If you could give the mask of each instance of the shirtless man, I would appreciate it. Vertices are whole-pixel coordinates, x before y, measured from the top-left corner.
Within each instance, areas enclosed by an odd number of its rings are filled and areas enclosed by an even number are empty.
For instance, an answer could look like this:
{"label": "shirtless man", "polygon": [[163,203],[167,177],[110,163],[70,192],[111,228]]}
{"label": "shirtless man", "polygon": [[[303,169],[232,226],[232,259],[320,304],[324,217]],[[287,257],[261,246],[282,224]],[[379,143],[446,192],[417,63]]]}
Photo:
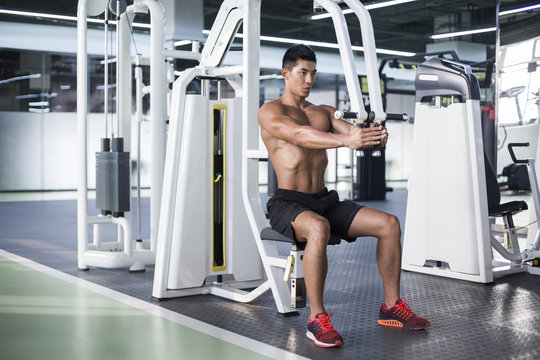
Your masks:
{"label": "shirtless man", "polygon": [[353,241],[360,236],[372,236],[378,239],[376,254],[378,267],[382,280],[385,298],[380,310],[378,324],[416,330],[429,327],[429,321],[414,314],[404,300],[400,299],[401,232],[399,221],[395,216],[359,205],[351,201],[339,201],[337,192],[326,190],[324,176],[327,163],[326,149],[344,147],[354,149],[365,148],[386,143],[388,136],[386,129],[379,127],[360,128],[345,121],[333,119],[334,108],[325,105],[317,106],[306,101],[316,76],[316,57],[312,49],[305,45],[294,45],[287,50],[283,58],[282,71],[285,87],[281,97],[262,106],[258,114],[262,137],[277,175],[278,189],[267,205],[271,225],[274,230],[294,239],[298,246],[304,249],[303,267],[305,283],[310,306],[307,337],[321,347],[341,346],[343,339],[328,320],[333,315],[326,312],[323,302],[323,292],[327,269],[327,255],[326,250],[331,230],[340,234],[342,239]]}

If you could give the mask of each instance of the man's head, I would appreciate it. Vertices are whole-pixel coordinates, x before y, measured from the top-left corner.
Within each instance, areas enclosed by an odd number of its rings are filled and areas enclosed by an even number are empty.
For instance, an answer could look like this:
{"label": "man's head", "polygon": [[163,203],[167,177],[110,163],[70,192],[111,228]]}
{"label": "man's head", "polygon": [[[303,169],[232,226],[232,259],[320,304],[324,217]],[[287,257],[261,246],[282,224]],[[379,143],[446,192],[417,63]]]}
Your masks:
{"label": "man's head", "polygon": [[282,62],[282,68],[287,68],[285,69],[291,70],[297,63],[299,59],[304,60],[311,61],[316,63],[316,57],[315,53],[312,48],[306,45],[302,44],[295,44],[287,49],[284,55]]}
{"label": "man's head", "polygon": [[317,70],[316,69],[316,57],[314,52],[308,45],[298,44],[290,47],[284,54],[282,65],[282,75],[285,81],[285,91],[304,98],[308,96],[315,80]]}

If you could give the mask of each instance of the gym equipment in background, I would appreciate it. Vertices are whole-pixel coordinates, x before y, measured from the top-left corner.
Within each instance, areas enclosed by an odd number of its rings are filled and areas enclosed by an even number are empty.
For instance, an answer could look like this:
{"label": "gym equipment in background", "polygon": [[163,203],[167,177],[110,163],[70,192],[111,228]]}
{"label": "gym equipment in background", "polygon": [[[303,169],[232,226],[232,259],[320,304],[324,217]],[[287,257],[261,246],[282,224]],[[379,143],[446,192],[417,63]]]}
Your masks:
{"label": "gym equipment in background", "polygon": [[[200,54],[187,51],[168,50],[164,49],[165,16],[163,6],[156,0],[143,0],[126,7],[124,1],[106,0],[93,1],[79,0],[77,27],[77,124],[78,190],[77,209],[78,269],[85,270],[92,266],[108,268],[128,268],[132,271],[143,271],[146,265],[154,265],[165,156],[168,81],[166,73],[172,73],[166,62],[167,58],[199,59]],[[96,203],[102,214],[95,216],[88,215],[88,141],[99,142],[88,138],[88,116],[87,17],[105,13],[105,19],[109,18],[109,7],[116,16],[116,58],[110,58],[108,53],[109,23],[105,21],[104,84],[104,105],[105,133],[96,156]],[[140,198],[140,128],[143,118],[142,97],[150,93],[150,111],[149,116],[151,129],[150,158],[150,240],[141,239]],[[137,13],[150,13],[150,84],[147,88],[142,81],[142,68],[143,60],[140,54],[131,57],[131,23]],[[138,138],[137,145],[137,226],[134,232],[131,216],[131,167],[130,158],[132,122],[136,122]],[[116,241],[104,241],[102,227],[107,224],[118,225],[118,235]],[[116,85],[116,112],[109,113],[109,89]],[[116,66],[116,84],[109,84],[109,65]],[[132,73],[134,67],[136,90],[135,102],[132,106]],[[89,226],[93,226],[93,241],[89,242]],[[135,108],[135,113],[132,120],[132,107]],[[131,238],[135,231],[136,239]]]}
{"label": "gym equipment in background", "polygon": [[[540,273],[540,269],[530,266],[522,260],[516,238],[509,253],[491,234],[489,217],[503,216],[508,236],[514,234],[512,215],[528,207],[524,202],[501,203],[498,184],[484,153],[482,140],[478,81],[472,74],[469,66],[444,59],[432,58],[418,68],[416,76],[416,114],[413,144],[413,161],[409,183],[409,190],[403,248],[402,268],[406,270],[484,283],[492,282],[495,277],[517,272]],[[492,261],[492,247],[505,258]]]}
{"label": "gym equipment in background", "polygon": [[[159,149],[159,143],[164,143],[166,85],[163,78],[165,63],[162,55],[164,27],[160,27],[164,20],[164,13],[160,3],[156,1],[146,1],[127,7],[124,12],[117,11],[116,40],[116,59],[108,60],[108,48],[106,43],[104,64],[105,72],[105,136],[101,141],[100,151],[96,155],[96,206],[101,209],[101,214],[97,216],[88,216],[87,159],[87,116],[88,91],[86,35],[88,14],[94,16],[105,12],[105,17],[108,18],[109,7],[121,10],[120,2],[116,5],[105,0],[102,7],[94,13],[87,12],[89,6],[97,7],[95,2],[80,0],[78,4],[77,96],[78,176],[78,268],[85,271],[91,266],[110,268],[122,268],[127,267],[132,271],[144,271],[145,265],[153,264],[155,256],[155,236],[148,240],[139,239],[140,231],[136,243],[132,238],[130,169],[131,127],[131,84],[130,43],[130,23],[135,15],[135,10],[142,12],[150,11],[151,19],[152,46],[159,48],[152,56],[151,115],[153,127],[152,142],[155,149]],[[152,199],[159,204],[163,159],[164,152],[155,151],[152,157]],[[108,69],[110,61],[116,65],[116,115],[108,113],[108,92],[109,86]],[[118,224],[118,237],[116,241],[103,241],[101,227],[106,224]],[[88,235],[89,225],[93,225],[93,241],[89,244]],[[151,214],[155,219],[159,218],[159,213],[155,212]],[[113,126],[113,117],[116,117],[116,127]],[[106,32],[108,25],[105,21]],[[112,137],[112,149],[110,142]]]}
{"label": "gym equipment in background", "polygon": [[[386,186],[385,173],[385,146],[368,149],[356,150],[357,159],[356,170],[356,178],[352,185],[352,199],[356,201],[365,200],[384,200],[388,190]],[[355,112],[345,112],[337,110],[333,116],[337,119],[354,119],[359,127],[368,127],[375,122],[371,120],[372,114],[370,111],[367,120],[359,120],[359,114]],[[389,120],[400,121],[407,121],[408,118],[406,114],[386,114],[384,121],[378,123],[384,126],[384,122]]]}
{"label": "gym equipment in background", "polygon": [[[528,208],[526,201],[514,201],[504,204],[497,204],[500,200],[500,191],[493,170],[489,168],[491,175],[487,175],[488,179],[491,176],[492,180],[488,182],[488,206],[490,210],[490,216],[499,216],[503,218],[504,226],[503,240],[502,244],[493,236],[491,236],[491,243],[493,248],[507,261],[493,260],[495,264],[502,268],[507,267],[510,261],[509,269],[505,271],[508,272],[524,271],[538,275],[540,275],[540,230],[536,229],[536,232],[531,231],[532,238],[529,235],[529,240],[527,245],[522,252],[520,246],[512,217],[513,214]],[[509,143],[507,147],[513,162],[522,165],[526,167],[532,192],[533,210],[537,220],[540,216],[540,197],[534,159],[517,159],[514,152],[514,147],[528,147],[530,143]]]}
{"label": "gym equipment in background", "polygon": [[530,191],[531,189],[528,172],[526,166],[522,164],[517,164],[513,163],[508,165],[503,168],[502,173],[497,177],[506,177],[506,181],[498,183],[501,191],[509,190],[517,192],[518,191]]}

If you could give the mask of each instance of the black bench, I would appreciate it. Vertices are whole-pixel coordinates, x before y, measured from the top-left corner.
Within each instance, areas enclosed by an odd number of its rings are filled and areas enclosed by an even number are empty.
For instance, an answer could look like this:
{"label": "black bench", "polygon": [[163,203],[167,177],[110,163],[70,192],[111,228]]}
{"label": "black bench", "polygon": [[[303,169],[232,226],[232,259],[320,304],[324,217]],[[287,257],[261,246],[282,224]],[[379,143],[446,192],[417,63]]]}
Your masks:
{"label": "black bench", "polygon": [[[290,238],[285,236],[269,227],[266,227],[261,232],[261,240],[268,240],[284,242],[290,243],[295,245],[294,240]],[[336,233],[330,233],[329,245],[336,245],[341,243],[341,237]]]}

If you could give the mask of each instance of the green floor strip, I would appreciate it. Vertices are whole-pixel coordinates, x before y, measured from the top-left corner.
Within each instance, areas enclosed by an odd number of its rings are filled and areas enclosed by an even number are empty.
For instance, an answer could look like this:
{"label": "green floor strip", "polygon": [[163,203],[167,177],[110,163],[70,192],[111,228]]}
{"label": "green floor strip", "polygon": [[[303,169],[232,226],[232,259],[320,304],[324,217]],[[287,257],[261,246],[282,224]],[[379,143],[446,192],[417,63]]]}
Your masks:
{"label": "green floor strip", "polygon": [[147,360],[162,359],[268,359],[262,355],[159,317],[96,293],[29,268],[0,256],[0,357],[7,360],[24,359],[54,360],[69,359],[83,360],[88,359],[143,359]]}

